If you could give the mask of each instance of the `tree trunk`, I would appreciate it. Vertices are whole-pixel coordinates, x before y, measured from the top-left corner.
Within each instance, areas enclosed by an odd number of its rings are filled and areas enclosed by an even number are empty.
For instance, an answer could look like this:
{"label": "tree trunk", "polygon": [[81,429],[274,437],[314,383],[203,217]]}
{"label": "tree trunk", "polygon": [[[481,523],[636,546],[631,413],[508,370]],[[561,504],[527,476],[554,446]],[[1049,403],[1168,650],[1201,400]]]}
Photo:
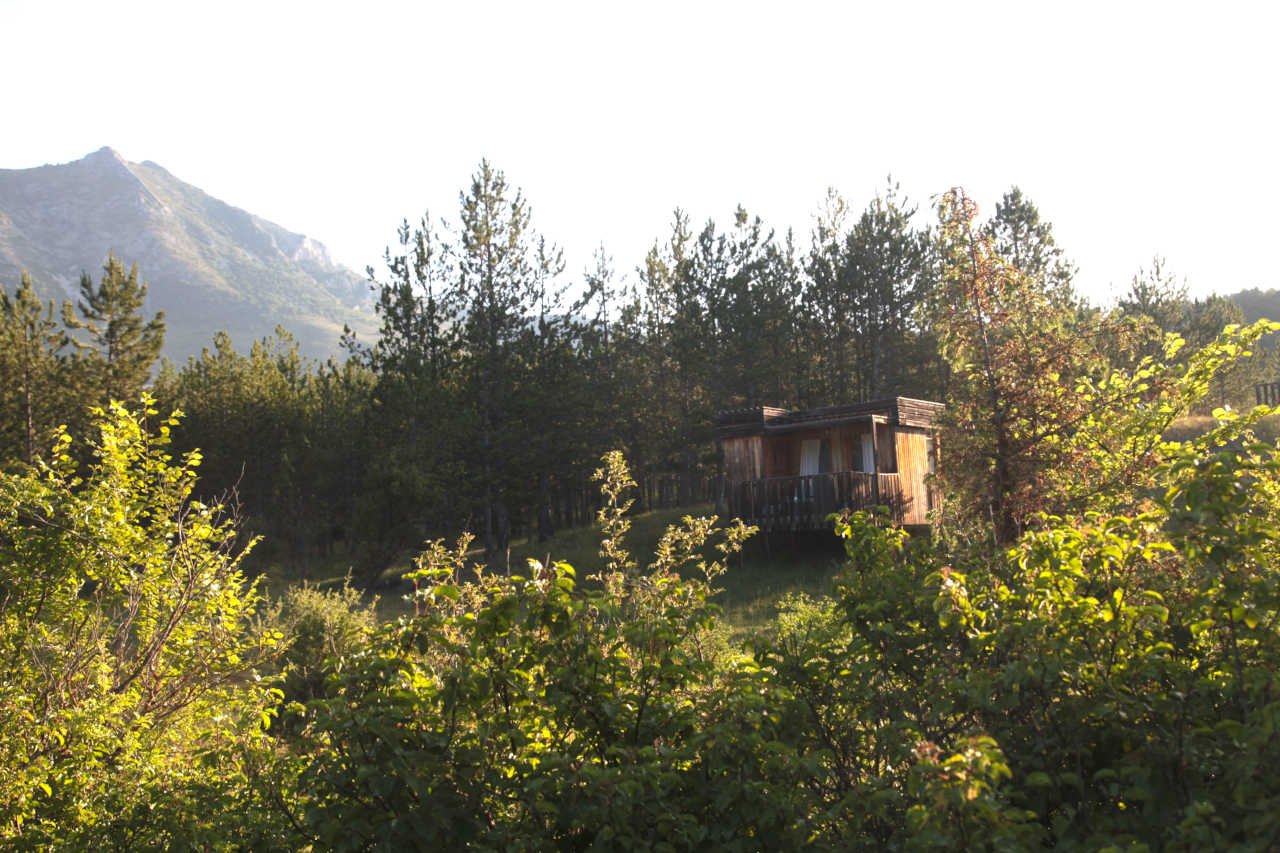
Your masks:
{"label": "tree trunk", "polygon": [[694,451],[687,447],[682,454],[682,469],[680,478],[678,499],[680,505],[685,506],[692,504],[693,485],[692,480],[696,461]]}
{"label": "tree trunk", "polygon": [[539,505],[537,519],[538,542],[546,542],[555,532],[552,522],[552,504],[550,478],[544,471],[539,480]]}

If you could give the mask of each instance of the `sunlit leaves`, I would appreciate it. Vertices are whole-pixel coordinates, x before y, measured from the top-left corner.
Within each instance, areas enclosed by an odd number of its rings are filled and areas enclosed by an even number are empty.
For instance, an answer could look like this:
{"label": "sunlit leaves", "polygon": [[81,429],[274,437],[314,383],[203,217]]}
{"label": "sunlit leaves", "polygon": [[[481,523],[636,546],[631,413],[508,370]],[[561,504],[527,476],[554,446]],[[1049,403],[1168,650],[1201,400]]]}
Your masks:
{"label": "sunlit leaves", "polygon": [[[219,510],[189,500],[195,477],[192,458],[175,465],[166,452],[168,432],[149,432],[145,421],[158,415],[146,398],[137,416],[118,403],[96,413],[98,437],[90,446],[93,461],[80,477],[65,435],[57,441],[51,462],[0,481],[0,647],[7,669],[0,691],[0,752],[6,756],[0,781],[0,838],[19,831],[26,842],[84,844],[118,824],[142,838],[196,838],[197,827],[168,822],[181,808],[181,798],[215,779],[243,781],[240,754],[260,739],[276,695],[269,684],[252,679],[252,667],[276,646],[278,635],[248,630],[258,594],[240,573],[235,527]],[[214,797],[237,797],[230,787]]]}

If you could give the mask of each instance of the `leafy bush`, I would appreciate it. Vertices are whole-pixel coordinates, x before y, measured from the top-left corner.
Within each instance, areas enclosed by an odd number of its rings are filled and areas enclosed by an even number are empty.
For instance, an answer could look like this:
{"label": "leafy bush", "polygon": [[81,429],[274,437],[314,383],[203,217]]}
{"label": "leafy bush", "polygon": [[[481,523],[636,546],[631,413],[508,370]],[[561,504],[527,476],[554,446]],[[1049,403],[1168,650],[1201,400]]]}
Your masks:
{"label": "leafy bush", "polygon": [[377,618],[374,604],[362,601],[361,593],[346,583],[340,588],[331,590],[320,589],[304,582],[288,589],[264,614],[263,627],[279,634],[284,651],[277,664],[283,677],[281,686],[284,703],[305,702],[326,696],[324,661],[353,654],[364,646],[377,628]]}
{"label": "leafy bush", "polygon": [[[739,524],[718,532],[721,559],[701,561],[698,550],[713,534],[712,519],[691,519],[666,533],[648,570],[640,572],[622,542],[627,528],[622,490],[630,480],[616,454],[601,472],[608,500],[603,513],[602,570],[581,584],[569,565],[530,562],[528,575],[460,582],[467,540],[451,551],[435,543],[418,562],[416,614],[380,631],[368,649],[350,656],[334,671],[335,696],[312,704],[303,749],[316,758],[301,774],[302,818],[320,847],[342,849],[423,845],[488,849],[589,847],[632,850],[662,840],[676,848],[721,847],[754,837],[750,846],[796,847],[807,835],[786,797],[793,775],[769,746],[782,736],[768,694],[750,666],[741,673],[720,673],[706,643],[715,617],[710,582],[724,570],[723,557],[737,549],[747,531]],[[701,567],[701,578],[681,576],[691,565]]]}
{"label": "leafy bush", "polygon": [[1219,412],[1219,428],[1196,443],[1178,448],[1151,476],[1160,487],[1139,516],[1098,515],[1072,519],[1046,518],[1009,551],[985,556],[912,543],[861,513],[837,524],[851,559],[831,601],[791,600],[756,656],[794,698],[788,746],[809,769],[816,844],[849,848],[1032,848],[1096,849],[1110,845],[1176,849],[1273,849],[1280,841],[1280,782],[1273,771],[1280,757],[1275,721],[1280,720],[1280,460],[1275,446],[1250,441],[1246,421]]}
{"label": "leafy bush", "polygon": [[[60,435],[50,461],[17,475],[0,475],[0,658],[5,662],[0,697],[0,841],[35,847],[91,848],[109,837],[124,847],[215,845],[230,834],[251,844],[256,830],[227,824],[229,810],[248,818],[256,807],[246,781],[254,771],[276,690],[254,676],[254,668],[275,650],[277,636],[248,630],[259,593],[241,574],[234,527],[216,508],[190,500],[198,454],[174,461],[165,452],[172,419],[161,422],[156,435],[148,435],[145,418],[157,414],[145,409],[134,415],[117,403],[95,414],[98,438],[89,444],[93,460],[83,474],[77,472],[69,437]],[[270,836],[269,818],[258,829]]]}

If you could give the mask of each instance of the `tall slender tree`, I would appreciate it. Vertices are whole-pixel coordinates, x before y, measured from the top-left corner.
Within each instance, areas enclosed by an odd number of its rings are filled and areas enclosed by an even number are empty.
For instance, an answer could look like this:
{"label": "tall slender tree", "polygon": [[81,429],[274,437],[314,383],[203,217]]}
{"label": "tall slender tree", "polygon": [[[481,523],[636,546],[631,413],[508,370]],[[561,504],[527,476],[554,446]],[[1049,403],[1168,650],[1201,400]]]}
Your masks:
{"label": "tall slender tree", "polygon": [[474,418],[475,438],[474,455],[481,494],[481,536],[492,562],[510,541],[511,509],[506,493],[521,486],[509,464],[529,434],[515,416],[514,395],[526,366],[520,359],[517,343],[536,318],[563,267],[562,256],[531,228],[530,210],[520,190],[510,187],[503,173],[485,160],[473,176],[470,190],[461,196],[461,215],[457,244],[453,249],[454,289],[461,314],[467,408]]}
{"label": "tall slender tree", "polygon": [[47,444],[49,435],[64,413],[74,412],[79,403],[74,386],[65,382],[65,360],[63,352],[68,343],[67,333],[55,317],[54,302],[43,303],[36,294],[29,274],[24,272],[19,286],[13,294],[0,290],[0,406],[0,459],[19,458],[30,464]]}
{"label": "tall slender tree", "polygon": [[1025,275],[1039,282],[1041,287],[1056,303],[1068,307],[1079,307],[1079,302],[1071,286],[1077,269],[1068,259],[1056,242],[1051,224],[1042,218],[1036,205],[1024,195],[1021,189],[1015,186],[1003,195],[986,227],[996,253]]}
{"label": "tall slender tree", "polygon": [[158,312],[148,321],[143,314],[148,285],[140,280],[136,263],[126,275],[122,262],[113,255],[109,255],[99,284],[95,287],[88,273],[82,274],[77,305],[79,317],[67,307],[63,320],[69,328],[87,332],[88,342],[72,339],[87,358],[97,376],[101,399],[130,401],[139,395],[162,348],[165,328],[163,312]]}
{"label": "tall slender tree", "polygon": [[869,399],[891,393],[928,394],[933,372],[923,366],[933,361],[933,348],[920,326],[920,308],[933,282],[930,236],[911,225],[915,210],[892,183],[886,191],[876,197],[850,227],[847,203],[831,192],[815,229],[808,267],[810,278],[805,305],[811,311],[810,348],[817,362],[819,395],[827,404]]}
{"label": "tall slender tree", "polygon": [[1100,336],[1081,326],[1075,311],[1058,301],[1058,294],[1042,281],[1024,274],[997,253],[991,233],[976,225],[977,205],[961,191],[952,189],[940,202],[943,278],[933,309],[943,351],[953,371],[940,443],[942,484],[954,519],[980,522],[979,527],[990,530],[997,546],[1012,543],[1037,511],[1054,510],[1045,478],[1063,467],[1064,441],[1086,412],[1087,400],[1073,391],[1076,378],[1087,378],[1105,370],[1105,360],[1094,344]]}
{"label": "tall slender tree", "polygon": [[815,223],[807,265],[808,278],[804,302],[808,307],[806,348],[812,356],[812,386],[815,390],[813,402],[827,404],[852,399],[853,337],[853,299],[843,282],[847,259],[848,220],[851,212],[847,201],[832,188],[828,193]]}
{"label": "tall slender tree", "polygon": [[427,214],[412,228],[406,220],[399,229],[397,247],[386,251],[387,278],[379,281],[371,269],[369,275],[379,293],[376,309],[382,323],[378,340],[366,350],[348,341],[354,358],[367,364],[375,378],[367,433],[374,452],[363,470],[362,498],[355,513],[372,580],[398,551],[465,522],[470,490],[461,465],[464,431],[457,417],[461,360],[460,317],[447,246]]}

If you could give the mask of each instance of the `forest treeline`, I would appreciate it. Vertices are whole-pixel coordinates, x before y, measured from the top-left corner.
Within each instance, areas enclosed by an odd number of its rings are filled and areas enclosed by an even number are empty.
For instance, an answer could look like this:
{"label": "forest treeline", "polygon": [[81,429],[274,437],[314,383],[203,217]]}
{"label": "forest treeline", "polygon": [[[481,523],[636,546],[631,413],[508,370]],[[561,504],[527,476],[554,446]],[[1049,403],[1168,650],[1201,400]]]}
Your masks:
{"label": "forest treeline", "polygon": [[[719,465],[711,434],[715,411],[764,404],[803,408],[899,395],[947,401],[951,371],[941,325],[955,308],[946,295],[941,227],[921,222],[916,207],[891,184],[861,210],[830,193],[804,246],[739,208],[728,223],[693,224],[681,211],[634,271],[619,275],[603,250],[581,278],[567,274],[557,247],[534,228],[529,204],[496,168],[482,162],[451,221],[404,222],[382,272],[369,271],[382,329],[377,340],[344,339],[344,356],[321,364],[302,358],[287,329],[249,346],[220,334],[198,358],[159,368],[151,385],[161,410],[183,410],[175,447],[203,451],[202,487],[207,497],[235,494],[251,530],[266,535],[270,556],[301,564],[338,553],[371,579],[397,555],[431,537],[472,530],[495,560],[515,534],[545,537],[558,528],[591,520],[596,506],[590,475],[601,453],[619,447],[633,464],[641,507],[661,498],[686,504],[707,498]],[[41,305],[25,281],[2,302],[0,457],[30,462],[58,424],[82,425],[88,406],[135,399],[153,367],[163,320],[142,318],[139,280],[113,257],[99,286],[86,277],[78,307]],[[1242,316],[1227,298],[1194,299],[1158,262],[1137,274],[1117,307],[1105,312],[1082,302],[1072,291],[1074,268],[1033,203],[1014,188],[978,227],[1045,298],[1026,333],[1049,330],[1072,357],[1120,366],[1161,352],[1164,332],[1177,332],[1196,347]],[[1242,370],[1221,380],[1213,402],[1246,404],[1253,377]]]}

